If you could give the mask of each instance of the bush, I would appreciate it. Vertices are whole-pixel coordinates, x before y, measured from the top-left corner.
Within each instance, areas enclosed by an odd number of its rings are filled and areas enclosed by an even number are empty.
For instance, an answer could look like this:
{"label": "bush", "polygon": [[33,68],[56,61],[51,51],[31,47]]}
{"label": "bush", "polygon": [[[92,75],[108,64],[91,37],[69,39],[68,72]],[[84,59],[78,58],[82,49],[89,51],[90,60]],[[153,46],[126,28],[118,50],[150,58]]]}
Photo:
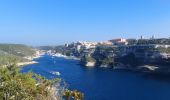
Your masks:
{"label": "bush", "polygon": [[59,82],[58,79],[52,80],[48,80],[43,77],[36,74],[31,73],[33,72],[25,73],[20,73],[19,69],[17,68],[15,63],[7,65],[7,67],[1,67],[0,70],[0,100],[41,100],[53,100],[51,99],[55,97],[51,97],[52,94],[56,94],[51,91],[52,89],[53,84],[55,84]]}

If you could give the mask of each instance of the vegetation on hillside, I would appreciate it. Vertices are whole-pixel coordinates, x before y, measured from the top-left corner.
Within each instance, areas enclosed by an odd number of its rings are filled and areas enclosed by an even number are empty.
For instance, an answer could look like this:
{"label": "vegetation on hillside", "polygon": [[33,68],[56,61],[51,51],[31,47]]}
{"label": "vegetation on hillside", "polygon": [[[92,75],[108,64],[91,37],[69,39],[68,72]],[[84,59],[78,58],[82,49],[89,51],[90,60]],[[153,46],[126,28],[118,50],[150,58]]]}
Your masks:
{"label": "vegetation on hillside", "polygon": [[17,56],[13,55],[5,54],[0,54],[0,66],[3,66],[8,64],[10,60],[11,62],[12,59],[16,59],[17,61],[21,61],[21,58]]}
{"label": "vegetation on hillside", "polygon": [[19,69],[17,68],[15,63],[12,63],[5,67],[1,67],[0,70],[0,100],[55,100],[53,96],[55,93],[56,92],[52,91],[52,86],[55,84],[57,84],[58,80],[48,80],[38,75],[31,73],[33,72],[25,73],[20,73]]}
{"label": "vegetation on hillside", "polygon": [[168,38],[162,38],[156,39],[152,38],[154,39],[137,39],[139,40],[135,39],[128,39],[128,44],[131,45],[140,44],[138,45],[143,44],[147,44],[145,45],[150,44],[157,44],[170,45],[170,39]]}
{"label": "vegetation on hillside", "polygon": [[31,55],[35,54],[35,50],[31,47],[25,45],[19,44],[0,44],[0,65],[6,65],[8,60],[11,60],[9,59],[14,58],[18,60],[19,61],[25,61],[28,59],[23,58],[27,56],[33,56]]}
{"label": "vegetation on hillside", "polygon": [[76,90],[72,91],[67,89],[64,94],[63,96],[65,100],[83,100],[84,96],[84,94],[80,92],[79,92]]}
{"label": "vegetation on hillside", "polygon": [[114,61],[114,57],[113,57],[116,52],[117,54],[117,50],[118,51],[116,47],[110,47],[102,46],[98,46],[95,50],[95,51],[92,55],[93,57],[96,61],[98,66],[103,65],[107,65],[111,67],[113,67]]}
{"label": "vegetation on hillside", "polygon": [[31,72],[25,73],[21,73],[19,68],[16,66],[17,60],[14,58],[10,58],[6,60],[7,64],[8,65],[0,67],[0,100],[82,100],[84,96],[83,93],[79,92],[76,90],[73,91],[69,90],[63,90],[63,89],[60,85],[60,79],[56,78],[58,79],[49,80],[39,75],[35,74]]}
{"label": "vegetation on hillside", "polygon": [[5,52],[9,54],[15,55],[21,57],[29,56],[34,54],[35,53],[35,49],[34,51],[33,48],[30,47],[25,45],[19,44],[0,44],[0,50]]}
{"label": "vegetation on hillside", "polygon": [[56,50],[54,49],[58,46],[40,46],[36,48],[39,48],[37,49],[44,50]]}

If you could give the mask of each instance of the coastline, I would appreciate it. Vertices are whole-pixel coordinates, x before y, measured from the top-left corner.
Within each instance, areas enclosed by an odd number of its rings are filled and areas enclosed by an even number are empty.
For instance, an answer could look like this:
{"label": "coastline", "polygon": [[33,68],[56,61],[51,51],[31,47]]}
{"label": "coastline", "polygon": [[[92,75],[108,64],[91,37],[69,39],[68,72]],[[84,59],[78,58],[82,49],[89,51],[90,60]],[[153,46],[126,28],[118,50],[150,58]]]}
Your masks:
{"label": "coastline", "polygon": [[74,56],[67,56],[60,53],[55,53],[57,54],[51,54],[51,56],[56,57],[61,57],[67,59],[79,60],[81,59]]}
{"label": "coastline", "polygon": [[21,62],[17,63],[17,66],[20,66],[18,67],[23,66],[33,64],[37,64],[39,62],[34,61],[30,61],[28,62]]}
{"label": "coastline", "polygon": [[[19,67],[27,65],[36,64],[39,62],[35,61],[34,60],[34,59],[38,59],[38,58],[42,57],[42,54],[39,54],[33,57],[30,58],[32,59],[27,59],[31,61],[21,62],[17,63],[18,68]],[[27,57],[25,58],[29,58],[31,57]]]}

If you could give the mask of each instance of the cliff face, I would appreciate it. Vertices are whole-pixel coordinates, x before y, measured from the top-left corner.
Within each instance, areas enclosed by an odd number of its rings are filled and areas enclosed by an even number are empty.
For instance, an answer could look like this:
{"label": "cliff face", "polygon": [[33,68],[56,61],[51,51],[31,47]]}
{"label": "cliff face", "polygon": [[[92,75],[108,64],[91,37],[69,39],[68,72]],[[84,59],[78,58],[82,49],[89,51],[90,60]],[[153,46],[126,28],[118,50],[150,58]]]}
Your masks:
{"label": "cliff face", "polygon": [[85,54],[82,58],[81,56],[81,63],[85,66],[90,62],[95,62],[95,66],[98,67],[113,67],[114,59],[114,51],[112,51],[116,48],[114,47],[109,47],[109,48],[104,46],[100,46],[100,47],[95,48],[94,52]]}
{"label": "cliff face", "polygon": [[[170,69],[169,67],[165,67],[170,65],[170,47],[162,44],[161,45],[151,44],[132,44],[134,45],[109,46],[105,46],[99,45],[95,47],[97,48],[88,48],[90,49],[84,48],[78,49],[73,45],[66,47],[58,47],[56,50],[56,52],[60,52],[65,55],[68,55],[75,56],[81,59],[80,63],[85,66],[90,67],[109,67],[117,69],[119,68],[123,69],[138,70],[150,70],[151,68],[151,71],[165,71]],[[156,69],[152,70],[152,66],[156,66]],[[147,67],[144,65],[149,65],[149,67]],[[138,67],[140,66],[144,66],[145,67]]]}
{"label": "cliff face", "polygon": [[92,57],[90,55],[86,55],[82,57],[81,60],[81,64],[84,66],[88,67],[92,67],[96,66],[96,60]]}
{"label": "cliff face", "polygon": [[85,66],[88,67],[94,67],[95,66],[95,62],[86,62]]}
{"label": "cliff face", "polygon": [[[94,52],[89,55],[87,56],[89,56],[95,60],[95,66],[98,67],[111,67],[117,69],[126,69],[139,71],[150,72],[164,72],[162,71],[168,72],[169,69],[170,71],[170,68],[168,67],[170,64],[169,52],[163,52],[170,48],[164,48],[164,50],[163,51],[159,51],[159,49],[152,47],[147,47],[139,46],[138,47],[130,46],[128,47],[97,47]],[[82,65],[87,66],[91,63],[87,62]]]}

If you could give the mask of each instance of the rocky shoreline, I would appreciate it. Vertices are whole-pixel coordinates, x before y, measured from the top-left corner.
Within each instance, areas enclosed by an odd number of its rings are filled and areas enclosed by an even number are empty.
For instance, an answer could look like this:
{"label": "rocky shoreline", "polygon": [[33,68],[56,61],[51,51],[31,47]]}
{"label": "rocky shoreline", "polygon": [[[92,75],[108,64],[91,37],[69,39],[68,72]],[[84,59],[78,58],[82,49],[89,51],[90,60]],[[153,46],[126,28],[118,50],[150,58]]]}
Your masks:
{"label": "rocky shoreline", "polygon": [[39,53],[39,50],[38,52],[37,50],[38,54],[37,52],[33,57],[28,56],[30,57],[23,57],[29,61],[21,62],[17,63],[17,66],[20,66],[18,67],[23,66],[33,64],[37,64],[39,62],[33,60],[41,57],[43,57],[41,56],[45,54],[43,53]]}
{"label": "rocky shoreline", "polygon": [[[100,46],[93,49],[88,51],[88,50],[76,51],[70,51],[70,53],[68,54],[66,53],[69,53],[63,50],[62,52],[52,51],[50,53],[46,53],[54,57],[61,57],[67,59],[80,60],[80,64],[83,66],[91,68],[93,67],[112,68],[116,70],[118,69],[136,71],[140,72],[155,73],[170,73],[169,68],[170,67],[163,66],[169,64],[170,64],[170,62],[169,58],[165,58],[162,56],[158,56],[158,57],[154,55],[156,53],[154,52],[149,53],[148,57],[144,56],[145,52],[150,52],[146,49],[144,53],[143,52],[138,54],[138,53],[133,52],[124,54],[119,47],[106,47]],[[128,46],[131,48],[133,48],[133,46]],[[139,46],[139,49],[143,47],[141,46]],[[70,46],[68,50],[70,50],[71,47]],[[69,55],[71,56],[68,56]]]}
{"label": "rocky shoreline", "polygon": [[21,62],[17,63],[17,66],[21,66],[33,64],[37,64],[39,62],[34,61],[30,61],[28,62]]}
{"label": "rocky shoreline", "polygon": [[151,65],[143,64],[145,65],[135,66],[135,67],[130,65],[126,65],[121,63],[113,65],[114,66],[111,66],[107,64],[103,65],[103,64],[99,66],[97,66],[96,67],[95,62],[87,62],[83,64],[81,63],[80,63],[81,65],[89,68],[99,67],[100,68],[113,68],[115,70],[125,70],[137,72],[147,73],[158,74],[165,74],[170,75],[170,70],[168,70],[168,66],[160,65]]}

